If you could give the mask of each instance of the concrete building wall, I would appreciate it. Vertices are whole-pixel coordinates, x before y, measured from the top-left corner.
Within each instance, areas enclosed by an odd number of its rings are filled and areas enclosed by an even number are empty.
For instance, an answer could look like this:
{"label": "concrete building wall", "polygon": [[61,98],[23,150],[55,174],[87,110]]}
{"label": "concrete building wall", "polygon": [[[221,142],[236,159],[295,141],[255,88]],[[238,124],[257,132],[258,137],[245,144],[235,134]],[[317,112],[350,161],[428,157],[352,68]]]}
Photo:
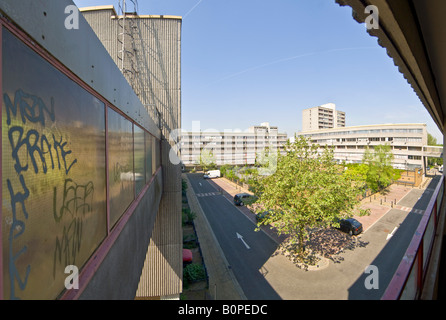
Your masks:
{"label": "concrete building wall", "polygon": [[179,163],[173,163],[170,158],[171,150],[175,151],[176,140],[170,134],[181,129],[181,17],[173,16],[143,15],[123,15],[116,12],[113,6],[103,6],[101,7],[81,8],[82,13],[93,29],[142,102],[148,112],[158,125],[161,131],[161,164],[163,168],[163,193],[152,236],[146,256],[137,294],[138,298],[151,297],[178,296],[182,289],[182,240],[181,217],[181,168]]}
{"label": "concrete building wall", "polygon": [[[100,236],[86,228],[95,227],[89,220],[83,223],[84,230],[81,247],[95,237],[99,239],[98,245],[92,247],[93,251],[84,264],[82,257],[69,256],[68,262],[79,263],[79,289],[64,289],[64,274],[61,268],[61,276],[45,278],[42,271],[52,270],[50,263],[46,266],[39,262],[49,244],[54,243],[38,237],[29,238],[32,230],[44,235],[58,236],[50,227],[52,222],[57,232],[67,232],[63,225],[49,221],[37,223],[40,216],[49,219],[51,210],[42,211],[28,199],[26,205],[31,215],[23,217],[21,241],[25,248],[15,260],[10,260],[8,230],[14,227],[14,218],[10,216],[10,207],[4,205],[15,200],[8,195],[6,183],[3,187],[0,221],[12,221],[11,226],[0,223],[0,298],[18,298],[27,297],[33,299],[57,298],[68,299],[134,299],[137,289],[150,242],[159,243],[158,248],[174,244],[176,254],[168,254],[172,268],[175,269],[174,288],[167,292],[180,292],[181,277],[178,272],[180,263],[178,223],[179,212],[167,205],[178,191],[179,175],[167,165],[160,167],[162,161],[166,161],[166,141],[169,130],[179,123],[180,105],[165,103],[165,125],[160,129],[160,121],[153,118],[130,85],[82,15],[75,10],[71,12],[78,18],[78,27],[73,29],[64,27],[67,16],[64,9],[75,6],[71,0],[50,1],[4,0],[0,4],[2,32],[7,27],[16,32],[19,39],[35,52],[30,57],[39,56],[49,63],[44,67],[52,66],[57,79],[73,79],[72,84],[61,88],[69,91],[64,102],[76,101],[72,107],[66,110],[80,116],[75,110],[83,105],[77,101],[78,96],[70,88],[82,87],[95,104],[106,110],[98,118],[85,116],[85,121],[99,121],[106,125],[107,114],[114,110],[134,131],[141,126],[145,136],[152,142],[144,150],[152,152],[152,160],[145,158],[156,170],[148,168],[145,178],[146,182],[114,225],[108,218],[107,200],[102,202],[94,214],[105,217],[102,224],[96,226],[101,232]],[[97,142],[98,138],[85,138],[89,131],[77,129],[83,122],[70,123],[67,119],[67,128],[61,127],[60,117],[67,116],[60,112],[60,99],[55,99],[55,109],[59,127],[35,127],[48,136],[69,133],[73,143],[69,147],[77,146],[76,141],[86,141],[84,151],[87,156],[89,143]],[[37,182],[31,189],[30,196],[37,190],[53,183],[48,174],[39,181],[30,176],[35,173],[22,171],[29,187],[32,180]],[[3,75],[2,80],[4,91],[10,99],[14,97],[10,92],[14,83],[8,80],[11,74]],[[78,157],[71,170],[94,170],[90,163],[84,162]],[[98,174],[105,180],[107,156],[100,156]],[[165,93],[166,99],[160,101],[179,101],[179,88],[172,90],[177,95]],[[35,82],[36,85],[55,84],[62,85],[56,78],[46,76],[45,82]],[[105,185],[95,185],[95,195],[106,195]],[[8,145],[2,144],[2,165],[9,154]],[[9,178],[10,169],[2,171],[2,183]],[[50,155],[47,151],[39,164],[48,163]],[[97,151],[105,155],[109,150],[105,144]],[[51,192],[47,194],[36,194],[32,201],[48,196]],[[2,125],[3,136],[13,129]],[[151,241],[161,234],[169,240]],[[13,81],[29,81],[27,77],[20,77]],[[7,120],[3,108],[2,123]],[[49,106],[52,101],[49,96],[45,101]],[[36,280],[43,281],[46,285],[39,286]],[[39,247],[40,240],[47,244]],[[101,129],[102,134],[106,135],[107,130]],[[174,234],[173,241],[168,234]],[[110,31],[110,40],[114,31]],[[163,234],[163,228],[169,232]],[[35,251],[37,245],[40,251]]]}
{"label": "concrete building wall", "polygon": [[331,103],[329,103],[322,105],[302,110],[302,131],[309,131],[341,127],[345,127],[345,112],[337,110],[335,104]]}
{"label": "concrete building wall", "polygon": [[[135,213],[129,218],[128,225],[121,232],[116,240],[113,244],[112,252],[106,256],[93,277],[79,298],[83,300],[89,299],[96,300],[103,300],[134,299],[139,285],[139,275],[142,274],[147,249],[154,227],[156,214],[146,214],[149,213],[157,213],[160,204],[162,193],[162,174],[160,171],[156,176],[148,191],[144,194],[138,205],[135,209]],[[134,278],[130,282],[129,278]]]}
{"label": "concrete building wall", "polygon": [[[168,136],[171,131],[180,128],[181,106],[181,17],[173,16],[147,15],[127,15],[124,21],[113,6],[92,7],[80,8],[81,12],[93,29],[114,61],[124,74],[127,80],[151,115],[153,119],[158,119],[157,109],[161,115],[163,125]],[[122,31],[125,31],[124,55],[122,51]]]}

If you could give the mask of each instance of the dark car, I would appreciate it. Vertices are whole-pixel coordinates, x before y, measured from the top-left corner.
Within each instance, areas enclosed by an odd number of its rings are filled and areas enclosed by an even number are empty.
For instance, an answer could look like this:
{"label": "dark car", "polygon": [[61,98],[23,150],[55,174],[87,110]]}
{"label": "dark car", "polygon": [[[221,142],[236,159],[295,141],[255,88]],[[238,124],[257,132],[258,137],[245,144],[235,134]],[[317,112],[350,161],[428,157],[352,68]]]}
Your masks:
{"label": "dark car", "polygon": [[261,212],[257,214],[256,215],[256,221],[258,222],[262,222],[270,212],[268,211],[263,211],[265,212]]}
{"label": "dark car", "polygon": [[[256,218],[257,222],[262,222],[266,217],[267,219],[267,216],[271,214],[272,211],[265,211],[261,212],[257,214],[256,213]],[[278,215],[274,216],[277,218]],[[282,214],[284,213],[279,213]]]}
{"label": "dark car", "polygon": [[348,219],[343,219],[339,220],[339,227],[338,229],[350,235],[357,235],[361,233],[363,229],[363,227],[361,223],[355,219],[354,218],[350,218]]}
{"label": "dark car", "polygon": [[243,206],[246,202],[250,203],[255,201],[257,198],[253,195],[246,193],[240,193],[235,195],[233,200],[235,205],[239,206]]}

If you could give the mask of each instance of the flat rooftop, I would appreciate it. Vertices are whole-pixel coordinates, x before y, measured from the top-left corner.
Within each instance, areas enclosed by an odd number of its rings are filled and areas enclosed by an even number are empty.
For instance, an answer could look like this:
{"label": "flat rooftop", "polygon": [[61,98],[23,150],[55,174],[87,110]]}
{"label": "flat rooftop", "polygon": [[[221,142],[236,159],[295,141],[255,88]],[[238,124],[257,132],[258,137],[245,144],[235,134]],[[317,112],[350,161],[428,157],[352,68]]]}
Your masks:
{"label": "flat rooftop", "polygon": [[[117,15],[114,5],[103,5],[101,6],[92,6],[79,8],[80,13],[81,12],[95,11],[104,10],[109,10],[113,11],[112,18],[120,18],[124,16],[120,15]],[[139,18],[144,19],[176,19],[181,20],[182,18],[181,16],[167,15],[136,15],[132,12],[128,13],[126,13],[126,17]]]}

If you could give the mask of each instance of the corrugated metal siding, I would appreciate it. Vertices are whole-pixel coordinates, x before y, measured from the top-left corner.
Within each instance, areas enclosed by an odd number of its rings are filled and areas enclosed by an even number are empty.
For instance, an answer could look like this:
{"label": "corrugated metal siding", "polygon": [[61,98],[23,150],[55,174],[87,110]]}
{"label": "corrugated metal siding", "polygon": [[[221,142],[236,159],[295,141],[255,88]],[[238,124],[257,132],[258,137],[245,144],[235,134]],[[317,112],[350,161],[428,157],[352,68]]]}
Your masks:
{"label": "corrugated metal siding", "polygon": [[182,291],[182,241],[181,220],[178,213],[181,212],[181,199],[177,192],[166,193],[165,191],[162,201],[149,247],[147,253],[136,296],[140,298],[143,297],[164,296],[178,294]]}
{"label": "corrugated metal siding", "polygon": [[182,292],[182,236],[181,213],[182,204],[181,199],[181,169],[179,165],[173,165],[168,158],[169,143],[163,139],[161,148],[166,151],[162,152],[163,174],[163,195],[155,223],[154,229],[148,250],[136,297],[165,296]]}
{"label": "corrugated metal siding", "polygon": [[[172,295],[179,294],[182,290],[182,239],[181,216],[181,171],[180,166],[171,164],[169,157],[169,151],[174,142],[169,140],[169,135],[172,130],[181,128],[181,19],[167,19],[160,17],[142,17],[144,18],[126,19],[126,32],[132,36],[127,35],[125,39],[125,48],[132,53],[126,57],[124,68],[133,71],[123,73],[152,118],[157,119],[156,109],[160,112],[162,133],[163,139],[161,144],[163,173],[163,194],[149,246],[147,252],[139,286],[136,294],[137,298]],[[84,16],[103,43],[115,63],[120,67],[119,52],[121,45],[118,40],[121,30],[120,21],[115,17],[112,9],[82,12]]]}
{"label": "corrugated metal siding", "polygon": [[[147,106],[149,114],[154,118],[158,117],[153,110],[154,104],[162,115],[163,133],[167,138],[171,130],[180,128],[181,82],[181,19],[149,18],[129,18],[125,22],[126,29],[125,50],[133,53],[124,57],[124,69],[135,71],[123,73],[143,104]],[[120,54],[121,46],[118,40],[122,31],[120,20],[113,15],[113,10],[83,11],[84,16],[103,43],[105,47],[117,65],[121,66]]]}
{"label": "corrugated metal siding", "polygon": [[135,91],[139,94],[143,103],[147,105],[154,104],[162,114],[163,124],[163,134],[167,137],[171,130],[176,129],[180,127],[179,119],[181,82],[181,77],[180,70],[181,66],[180,59],[180,43],[181,21],[176,19],[160,19],[144,18],[136,21],[137,28],[136,29],[142,40],[135,42],[136,48],[135,64],[138,68],[139,72],[148,72],[139,77],[142,83],[137,83]]}

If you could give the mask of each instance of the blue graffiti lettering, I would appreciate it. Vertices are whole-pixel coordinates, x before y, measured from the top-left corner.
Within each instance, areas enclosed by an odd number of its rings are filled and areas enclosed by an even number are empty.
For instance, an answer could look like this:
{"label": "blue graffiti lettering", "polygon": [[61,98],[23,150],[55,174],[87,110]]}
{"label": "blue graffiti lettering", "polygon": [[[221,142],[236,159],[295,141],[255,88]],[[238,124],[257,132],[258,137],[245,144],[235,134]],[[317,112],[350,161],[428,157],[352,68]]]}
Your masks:
{"label": "blue graffiti lettering", "polygon": [[55,119],[54,104],[54,100],[55,99],[51,98],[51,109],[49,110],[41,98],[37,96],[31,94],[25,93],[23,90],[19,89],[15,92],[14,103],[12,103],[9,97],[6,93],[3,95],[7,113],[7,124],[10,125],[11,123],[11,113],[16,116],[19,109],[22,121],[25,125],[27,119],[28,120],[33,123],[39,123],[43,126],[45,126],[45,113],[47,113],[53,123]]}
{"label": "blue graffiti lettering", "polygon": [[16,266],[16,260],[27,251],[27,246],[23,246],[17,253],[14,253],[13,240],[20,236],[25,230],[25,223],[17,218],[17,204],[21,205],[23,214],[26,220],[29,217],[25,206],[25,201],[29,196],[29,189],[26,187],[23,175],[19,175],[19,180],[24,192],[19,192],[15,193],[12,186],[11,181],[7,178],[7,186],[11,197],[12,219],[12,224],[10,229],[8,238],[9,244],[9,262],[10,284],[11,299],[18,299],[15,293],[15,282],[17,282],[22,291],[26,286],[30,270],[30,265],[27,266],[24,281],[20,276],[19,272]]}

